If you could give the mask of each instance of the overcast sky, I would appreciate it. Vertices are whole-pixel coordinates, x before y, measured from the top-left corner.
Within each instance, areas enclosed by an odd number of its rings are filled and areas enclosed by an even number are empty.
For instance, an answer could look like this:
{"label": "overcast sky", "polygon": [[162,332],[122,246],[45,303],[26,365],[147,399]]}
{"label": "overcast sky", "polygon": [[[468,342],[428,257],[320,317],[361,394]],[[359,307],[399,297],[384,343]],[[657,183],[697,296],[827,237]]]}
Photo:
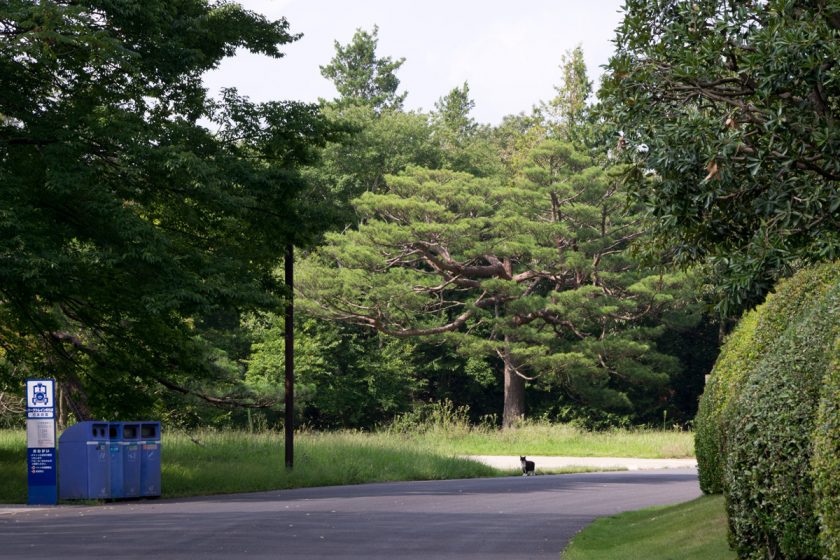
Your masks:
{"label": "overcast sky", "polygon": [[480,122],[498,124],[505,115],[529,111],[538,101],[551,99],[560,80],[559,66],[563,53],[581,43],[591,79],[597,80],[613,49],[614,30],[620,21],[622,0],[401,0],[246,0],[241,2],[247,9],[265,14],[269,19],[286,18],[293,33],[304,33],[302,38],[284,49],[286,56],[279,60],[243,53],[224,61],[220,67],[205,77],[205,83],[213,94],[221,87],[235,87],[255,101],[280,100],[317,101],[319,97],[333,100],[337,93],[331,83],[320,75],[319,66],[327,64],[334,55],[334,40],[347,45],[358,27],[370,32],[375,24],[379,26],[378,56],[407,59],[396,75],[401,81],[400,91],[408,91],[405,108],[431,110],[438,99],[467,80],[476,107],[472,115]]}

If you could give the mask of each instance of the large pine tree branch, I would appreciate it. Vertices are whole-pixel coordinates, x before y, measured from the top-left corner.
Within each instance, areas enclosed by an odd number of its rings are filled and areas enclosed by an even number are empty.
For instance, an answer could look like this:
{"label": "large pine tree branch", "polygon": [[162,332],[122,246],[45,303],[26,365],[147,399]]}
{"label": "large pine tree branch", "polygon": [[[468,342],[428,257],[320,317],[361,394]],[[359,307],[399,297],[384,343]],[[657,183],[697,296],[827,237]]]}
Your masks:
{"label": "large pine tree branch", "polygon": [[415,242],[414,246],[419,250],[429,264],[436,270],[449,272],[455,275],[470,278],[497,278],[510,279],[507,275],[504,264],[498,260],[492,264],[482,266],[459,263],[450,257],[447,251],[441,249],[439,245],[423,242]]}

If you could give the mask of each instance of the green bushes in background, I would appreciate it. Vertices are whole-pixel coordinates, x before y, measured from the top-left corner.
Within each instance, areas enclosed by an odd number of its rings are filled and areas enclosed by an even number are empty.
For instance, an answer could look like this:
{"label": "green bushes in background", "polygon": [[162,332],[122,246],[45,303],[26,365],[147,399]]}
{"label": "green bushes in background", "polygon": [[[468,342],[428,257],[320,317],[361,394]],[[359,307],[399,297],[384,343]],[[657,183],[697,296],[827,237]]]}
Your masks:
{"label": "green bushes in background", "polygon": [[743,558],[838,558],[838,485],[838,422],[837,341],[840,336],[840,268],[835,262],[803,271],[783,282],[761,307],[746,315],[724,347],[704,395],[696,423],[696,445],[702,489],[707,493],[722,491],[726,494],[732,543]]}

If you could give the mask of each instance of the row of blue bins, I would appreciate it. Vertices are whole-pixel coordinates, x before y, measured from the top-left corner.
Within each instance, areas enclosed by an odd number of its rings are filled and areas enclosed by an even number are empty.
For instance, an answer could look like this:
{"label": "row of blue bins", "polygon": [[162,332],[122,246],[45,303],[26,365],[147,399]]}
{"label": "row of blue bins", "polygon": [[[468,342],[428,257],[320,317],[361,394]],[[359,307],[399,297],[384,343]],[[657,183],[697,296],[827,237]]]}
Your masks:
{"label": "row of blue bins", "polygon": [[59,479],[59,499],[116,499],[161,496],[161,434],[159,422],[108,422],[86,421],[76,424],[66,429],[59,438],[58,445]]}

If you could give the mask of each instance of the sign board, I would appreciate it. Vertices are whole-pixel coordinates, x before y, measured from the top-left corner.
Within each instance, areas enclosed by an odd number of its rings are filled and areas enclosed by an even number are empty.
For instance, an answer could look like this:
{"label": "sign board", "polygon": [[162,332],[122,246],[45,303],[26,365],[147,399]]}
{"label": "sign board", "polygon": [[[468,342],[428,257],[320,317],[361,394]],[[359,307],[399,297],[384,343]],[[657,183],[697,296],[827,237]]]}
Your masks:
{"label": "sign board", "polygon": [[54,380],[50,379],[28,379],[26,383],[27,391],[26,401],[27,409],[27,419],[38,418],[49,418],[51,419],[55,417],[54,388]]}
{"label": "sign board", "polygon": [[57,485],[55,419],[55,381],[51,379],[27,379],[26,383],[28,472],[28,504],[57,504]]}

